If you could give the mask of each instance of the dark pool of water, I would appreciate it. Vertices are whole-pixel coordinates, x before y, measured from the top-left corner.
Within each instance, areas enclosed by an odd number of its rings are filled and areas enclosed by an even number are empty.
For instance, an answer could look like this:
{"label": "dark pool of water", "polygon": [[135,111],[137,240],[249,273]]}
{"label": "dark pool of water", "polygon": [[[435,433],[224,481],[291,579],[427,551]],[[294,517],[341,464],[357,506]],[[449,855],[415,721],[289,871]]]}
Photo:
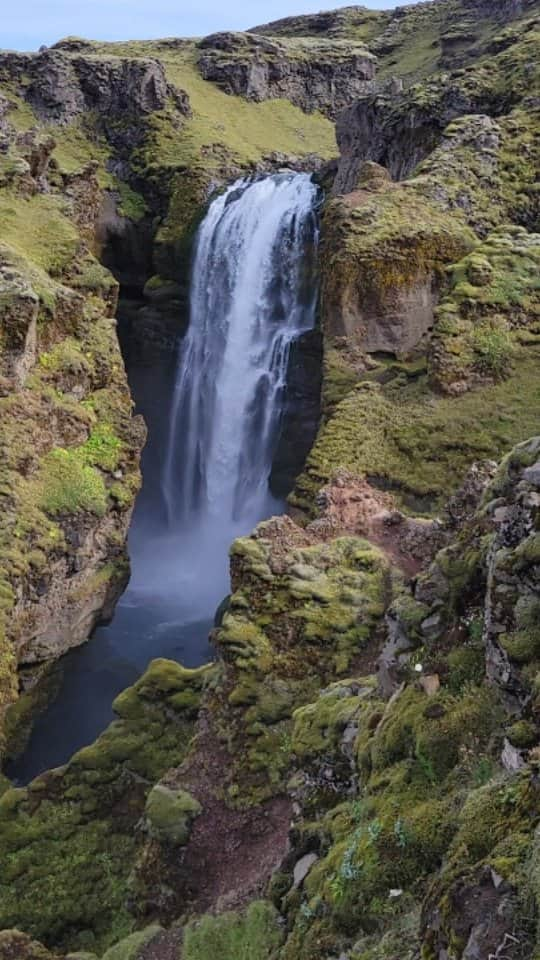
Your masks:
{"label": "dark pool of water", "polygon": [[92,743],[113,718],[112,703],[118,694],[137,680],[151,659],[158,656],[180,661],[188,667],[197,666],[213,657],[207,638],[212,622],[184,623],[177,621],[181,614],[177,607],[166,609],[160,604],[158,609],[137,603],[128,593],[120,601],[111,624],[96,630],[91,641],[64,657],[59,667],[63,674],[59,695],[37,722],[27,750],[6,772],[15,782],[24,784],[43,771],[62,764],[82,746]]}

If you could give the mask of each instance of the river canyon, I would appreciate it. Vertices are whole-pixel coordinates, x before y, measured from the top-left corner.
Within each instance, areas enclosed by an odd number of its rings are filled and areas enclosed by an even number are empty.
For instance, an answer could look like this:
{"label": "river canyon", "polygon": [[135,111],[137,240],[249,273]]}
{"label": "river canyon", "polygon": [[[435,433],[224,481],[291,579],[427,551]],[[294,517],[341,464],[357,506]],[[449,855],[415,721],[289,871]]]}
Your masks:
{"label": "river canyon", "polygon": [[[318,213],[321,193],[309,174],[282,173],[235,182],[212,202],[195,238],[190,285],[188,330],[172,350],[140,351],[120,307],[120,340],[136,408],[148,424],[149,436],[143,458],[143,488],[138,498],[129,537],[131,578],[109,624],[98,627],[87,645],[70,653],[55,666],[57,693],[36,726],[26,750],[7,770],[15,782],[26,783],[43,771],[66,762],[74,752],[94,740],[113,718],[112,702],[118,694],[137,679],[154,657],[167,657],[196,668],[214,657],[208,638],[218,608],[230,591],[228,552],[233,540],[246,534],[262,520],[285,510],[285,499],[271,491],[271,476],[287,413],[291,347],[316,325]],[[288,459],[302,468],[302,451],[291,450]],[[302,423],[302,409],[297,405],[293,416]],[[310,441],[309,429],[303,438],[304,450]]]}

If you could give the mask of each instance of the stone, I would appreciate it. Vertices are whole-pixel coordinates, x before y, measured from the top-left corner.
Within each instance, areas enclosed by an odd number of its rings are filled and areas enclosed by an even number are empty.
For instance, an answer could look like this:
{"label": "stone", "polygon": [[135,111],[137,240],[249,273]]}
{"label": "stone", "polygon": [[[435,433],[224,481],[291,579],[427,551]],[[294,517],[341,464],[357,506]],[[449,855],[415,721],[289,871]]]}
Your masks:
{"label": "stone", "polygon": [[432,641],[438,639],[444,627],[444,622],[442,616],[438,611],[423,621],[420,628],[423,636],[428,640]]}
{"label": "stone", "polygon": [[523,479],[528,483],[535,487],[540,488],[540,461],[537,461],[534,465],[524,470],[523,475]]}
{"label": "stone", "polygon": [[430,697],[438,693],[441,685],[439,676],[435,674],[433,675],[426,675],[421,678],[420,683],[426,694]]}
{"label": "stone", "polygon": [[312,868],[319,858],[317,854],[313,853],[308,853],[298,861],[295,865],[293,872],[294,881],[293,888],[296,889],[301,886]]}
{"label": "stone", "polygon": [[23,72],[26,76],[25,97],[42,120],[49,123],[67,123],[86,112],[94,110],[104,118],[124,118],[128,115],[145,115],[165,108],[170,97],[174,99],[177,109],[186,116],[191,112],[187,96],[167,83],[163,66],[159,61],[150,59],[102,58],[87,57],[80,53],[74,56],[61,49],[49,49],[35,54],[0,53],[0,71],[16,80]]}
{"label": "stone", "polygon": [[505,737],[504,746],[501,756],[501,762],[505,770],[510,773],[514,773],[518,772],[525,767],[525,762],[519,750],[512,746],[509,740]]}
{"label": "stone", "polygon": [[203,77],[219,85],[226,93],[241,96],[258,102],[269,99],[286,98],[306,112],[318,110],[333,118],[350,102],[351,98],[372,88],[376,61],[372,54],[360,43],[325,40],[324,44],[299,47],[286,39],[267,39],[250,33],[244,34],[228,32],[209,35],[198,44],[201,51],[198,64]]}

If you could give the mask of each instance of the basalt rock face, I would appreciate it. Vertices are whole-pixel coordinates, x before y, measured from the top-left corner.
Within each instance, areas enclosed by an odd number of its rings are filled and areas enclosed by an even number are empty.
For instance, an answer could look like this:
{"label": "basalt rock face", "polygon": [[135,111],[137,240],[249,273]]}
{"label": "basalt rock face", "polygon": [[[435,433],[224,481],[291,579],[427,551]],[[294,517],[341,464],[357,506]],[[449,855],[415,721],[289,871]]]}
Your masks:
{"label": "basalt rock face", "polygon": [[376,162],[386,167],[394,179],[405,179],[428,156],[440,141],[443,131],[454,118],[470,114],[487,114],[501,107],[499,96],[489,90],[477,97],[469,96],[457,86],[442,85],[436,104],[414,103],[414,93],[394,91],[373,93],[360,99],[341,114],[337,124],[337,135],[341,158],[333,190],[335,194],[348,193],[355,189],[362,163],[366,161]]}
{"label": "basalt rock face", "polygon": [[326,41],[322,44],[272,41],[255,35],[229,33],[212,35],[201,41],[198,65],[203,77],[216,83],[229,94],[240,95],[252,100],[287,99],[308,113],[318,110],[333,118],[355,96],[370,90],[375,73],[375,58],[361,45],[343,41]]}
{"label": "basalt rock face", "polygon": [[21,90],[25,99],[33,108],[38,118],[49,123],[69,123],[85,112],[95,110],[106,122],[115,119],[146,115],[165,108],[171,97],[182,114],[188,116],[190,111],[188,96],[167,82],[162,64],[156,60],[130,60],[119,58],[98,59],[68,54],[64,50],[51,49],[35,54],[1,54],[0,59],[0,78],[4,81],[18,81],[24,74],[25,82]]}
{"label": "basalt rock face", "polygon": [[325,332],[328,338],[345,337],[364,353],[388,353],[405,359],[426,344],[434,325],[434,311],[444,274],[444,265],[457,259],[475,243],[472,233],[412,191],[391,182],[383,168],[367,163],[362,169],[358,189],[342,199],[333,200],[326,208],[323,224],[323,275],[322,300]]}
{"label": "basalt rock face", "polygon": [[[354,189],[361,163],[366,160],[375,161],[387,167],[395,179],[406,178],[435,148],[448,124],[456,118],[475,114],[496,117],[507,114],[525,100],[538,81],[534,53],[538,27],[537,3],[505,7],[487,6],[476,13],[482,24],[482,40],[466,49],[462,64],[434,63],[431,77],[418,80],[403,91],[383,87],[360,98],[349,106],[338,119],[337,132],[341,161],[334,187],[334,193],[346,193]],[[402,21],[394,19],[393,24],[401,30],[409,20],[413,29],[416,16],[420,19],[416,29],[432,29],[437,5],[404,8]],[[451,4],[440,4],[441,18],[451,12]],[[380,38],[371,45],[380,58],[380,46],[384,40]],[[451,36],[452,18],[449,16],[447,37]],[[413,35],[408,37],[407,43],[413,45]],[[404,39],[396,38],[396,46]],[[464,16],[472,11],[462,10]]]}
{"label": "basalt rock face", "polygon": [[354,30],[364,27],[366,23],[380,25],[385,23],[393,14],[380,11],[369,11],[364,7],[350,6],[335,10],[301,16],[292,16],[251,28],[248,32],[265,36],[305,36],[337,38],[350,35]]}

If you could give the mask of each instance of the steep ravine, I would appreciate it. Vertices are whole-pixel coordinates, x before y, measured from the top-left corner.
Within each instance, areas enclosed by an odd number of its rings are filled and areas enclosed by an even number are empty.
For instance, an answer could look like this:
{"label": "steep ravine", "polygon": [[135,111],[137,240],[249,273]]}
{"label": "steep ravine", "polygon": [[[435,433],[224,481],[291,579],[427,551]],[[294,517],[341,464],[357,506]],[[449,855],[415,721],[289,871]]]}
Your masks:
{"label": "steep ravine", "polygon": [[[229,591],[228,550],[236,536],[249,532],[262,518],[284,510],[284,499],[302,466],[316,430],[319,376],[312,360],[308,371],[301,342],[315,338],[317,209],[319,192],[307,175],[290,173],[235,184],[211,206],[196,242],[188,307],[189,324],[179,311],[175,327],[162,323],[165,315],[172,321],[172,307],[152,312],[123,294],[118,307],[119,338],[135,408],[147,424],[148,440],[142,456],[143,487],[138,497],[129,536],[131,579],[108,625],[99,626],[88,643],[56,663],[47,682],[52,702],[36,721],[27,749],[5,769],[14,782],[26,783],[41,772],[65,762],[77,750],[95,740],[113,718],[112,703],[121,691],[135,682],[153,658],[166,657],[190,669],[212,661],[214,654],[208,640],[218,606]],[[251,245],[251,264],[242,271],[243,256],[237,253]],[[207,397],[216,382],[215,409],[210,408]],[[268,484],[275,476],[280,498],[273,495]],[[252,276],[261,275],[260,289],[253,289]],[[197,398],[204,401],[198,412],[192,408]],[[151,324],[156,312],[161,326]],[[151,340],[157,330],[162,339]]]}

